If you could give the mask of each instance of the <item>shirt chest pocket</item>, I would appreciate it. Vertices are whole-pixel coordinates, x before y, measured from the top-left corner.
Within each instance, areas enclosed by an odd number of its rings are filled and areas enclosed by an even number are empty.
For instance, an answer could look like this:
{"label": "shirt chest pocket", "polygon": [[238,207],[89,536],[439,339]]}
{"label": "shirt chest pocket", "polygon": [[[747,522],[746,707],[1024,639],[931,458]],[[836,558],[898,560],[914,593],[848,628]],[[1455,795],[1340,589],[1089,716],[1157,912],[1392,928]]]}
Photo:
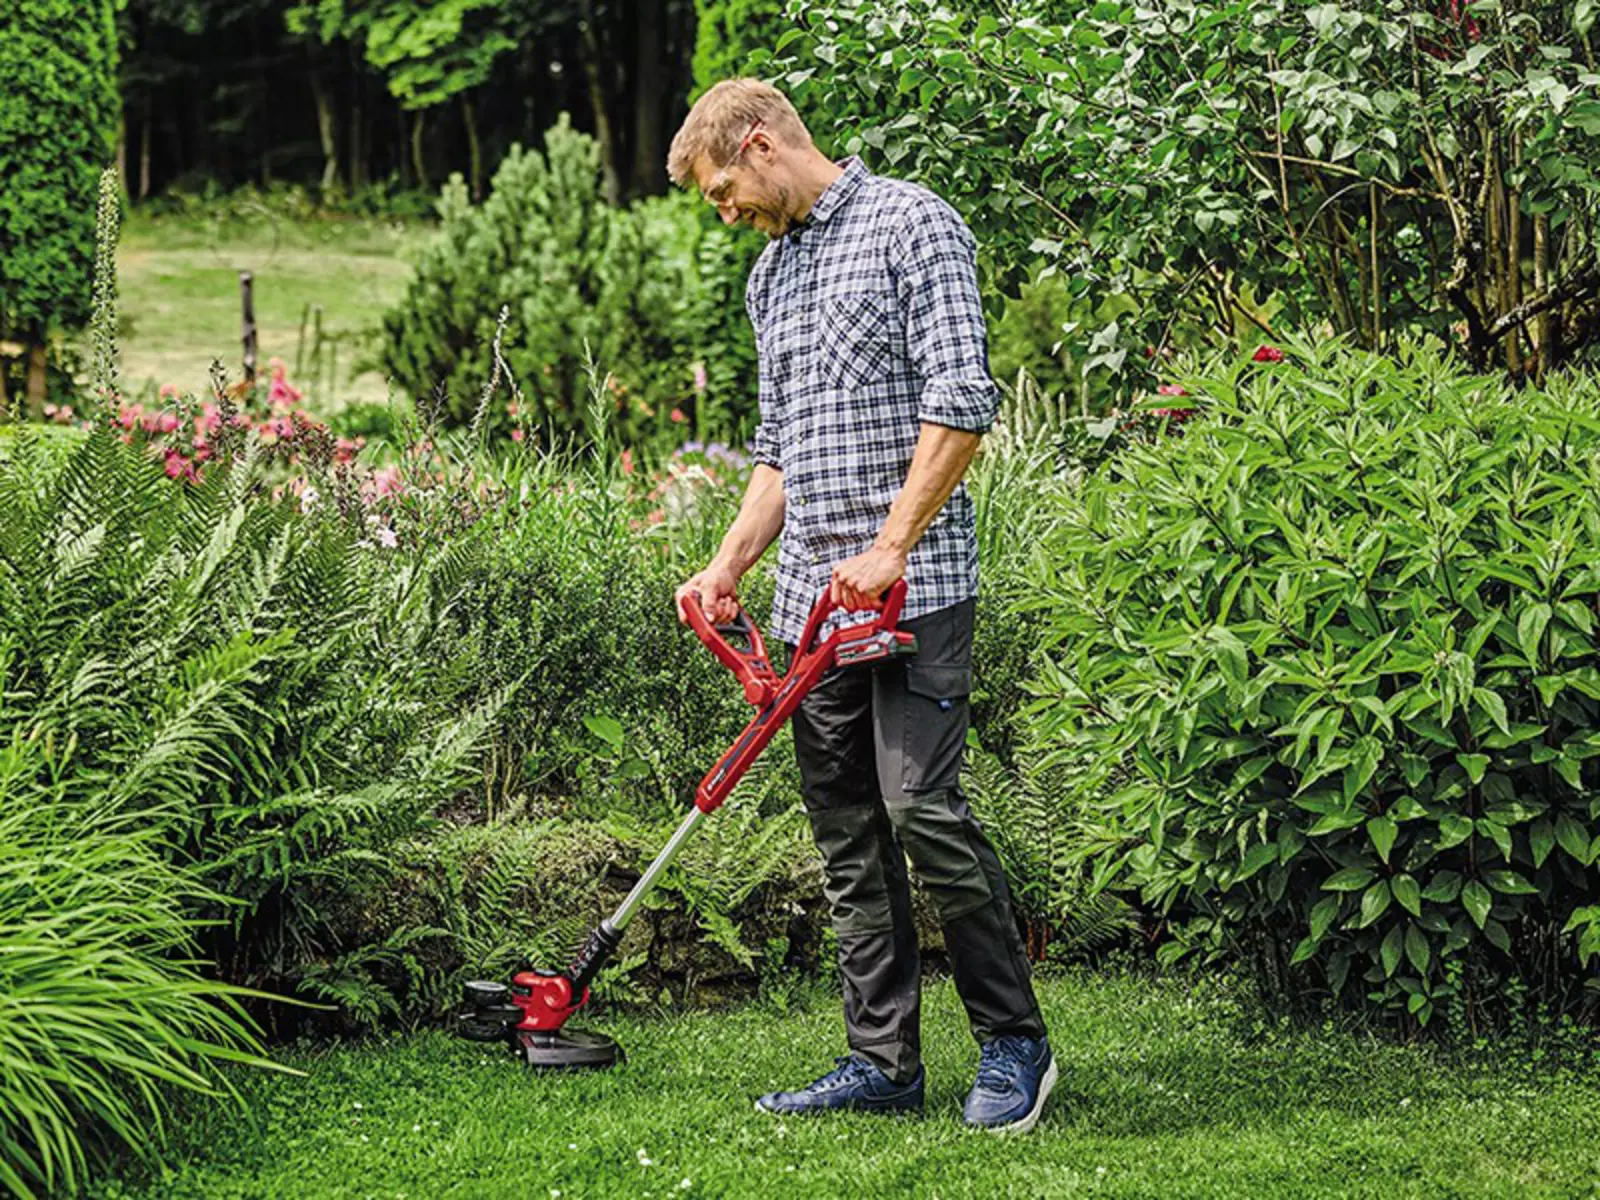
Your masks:
{"label": "shirt chest pocket", "polygon": [[826,295],[820,306],[820,325],[819,368],[824,384],[851,391],[881,381],[890,374],[895,349],[896,333],[888,294],[876,291],[850,291]]}

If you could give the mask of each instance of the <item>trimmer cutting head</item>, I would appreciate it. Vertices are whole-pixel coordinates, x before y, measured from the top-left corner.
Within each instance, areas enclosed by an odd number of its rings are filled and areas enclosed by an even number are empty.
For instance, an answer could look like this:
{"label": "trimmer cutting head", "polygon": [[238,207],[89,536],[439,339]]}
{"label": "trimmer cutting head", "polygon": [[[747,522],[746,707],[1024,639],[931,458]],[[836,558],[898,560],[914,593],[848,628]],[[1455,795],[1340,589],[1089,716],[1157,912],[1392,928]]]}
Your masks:
{"label": "trimmer cutting head", "polygon": [[463,1005],[456,1017],[457,1034],[472,1041],[505,1043],[529,1068],[561,1070],[610,1068],[626,1060],[621,1047],[610,1037],[578,1029],[550,1028],[529,1028],[531,1000],[528,988],[513,989],[496,982],[472,981],[464,985]]}

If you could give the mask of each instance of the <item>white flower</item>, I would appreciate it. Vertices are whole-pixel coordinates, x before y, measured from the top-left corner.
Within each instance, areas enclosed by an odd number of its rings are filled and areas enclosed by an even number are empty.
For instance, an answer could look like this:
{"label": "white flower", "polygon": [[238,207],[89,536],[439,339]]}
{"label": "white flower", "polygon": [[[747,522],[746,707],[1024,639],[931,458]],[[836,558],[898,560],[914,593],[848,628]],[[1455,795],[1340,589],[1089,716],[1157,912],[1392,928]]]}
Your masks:
{"label": "white flower", "polygon": [[393,530],[387,527],[383,527],[378,529],[375,535],[379,544],[387,548],[395,548],[398,544],[398,540],[397,536]]}
{"label": "white flower", "polygon": [[300,497],[302,513],[309,512],[320,500],[320,494],[315,487],[308,484],[303,490]]}
{"label": "white flower", "polygon": [[688,1178],[683,1178],[679,1185],[680,1190],[688,1190],[691,1186],[691,1180]]}

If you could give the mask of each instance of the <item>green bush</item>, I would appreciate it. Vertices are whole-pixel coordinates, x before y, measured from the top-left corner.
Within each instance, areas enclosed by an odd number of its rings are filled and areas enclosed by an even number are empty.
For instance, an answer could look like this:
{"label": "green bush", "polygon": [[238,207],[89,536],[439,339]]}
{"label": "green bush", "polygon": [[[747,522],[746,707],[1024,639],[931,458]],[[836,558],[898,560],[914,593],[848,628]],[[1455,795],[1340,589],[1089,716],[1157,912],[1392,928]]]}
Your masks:
{"label": "green bush", "polygon": [[1062,271],[1085,316],[1067,341],[1075,360],[1137,389],[1145,345],[1226,344],[1270,330],[1321,327],[1373,349],[1425,331],[1460,347],[1475,369],[1535,375],[1572,360],[1593,361],[1600,342],[1600,270],[1594,269],[1595,139],[1600,132],[1600,77],[1594,66],[1594,4],[1555,1],[1178,0],[1142,5],[1079,0],[1019,0],[998,13],[991,0],[835,0],[826,8],[789,0],[792,31],[753,64],[826,119],[817,132],[940,191],[973,225],[988,278],[1009,296],[1043,266]]}
{"label": "green bush", "polygon": [[87,434],[63,460],[46,439],[17,440],[0,463],[0,680],[0,738],[21,730],[79,744],[73,772],[99,783],[110,813],[139,814],[170,832],[163,844],[173,862],[228,899],[193,914],[224,919],[200,935],[199,946],[232,981],[276,988],[294,985],[317,957],[333,952],[325,911],[339,893],[383,873],[385,846],[431,822],[433,809],[453,795],[504,695],[479,686],[438,649],[437,630],[471,559],[471,538],[463,536],[412,555],[371,545],[359,510],[349,522],[334,507],[334,487],[324,482],[325,503],[272,499],[259,445],[210,461],[198,485],[171,479],[139,440],[128,446],[103,429]]}
{"label": "green bush", "polygon": [[[77,759],[72,741],[12,729],[0,745],[0,1110],[0,1186],[20,1196],[78,1192],[90,1158],[113,1146],[144,1155],[156,1148],[173,1088],[222,1095],[228,1087],[215,1069],[222,1062],[261,1062],[254,1027],[241,1011],[235,990],[204,977],[204,967],[192,960],[200,927],[194,912],[219,900],[172,868],[163,848],[164,823],[122,810],[107,794],[108,778]],[[0,639],[0,663],[8,659],[15,647]]]}
{"label": "green bush", "polygon": [[586,435],[586,364],[591,358],[608,366],[615,433],[626,443],[661,441],[692,430],[700,437],[743,435],[753,416],[754,350],[741,304],[746,263],[735,234],[715,224],[684,195],[647,200],[627,209],[612,208],[603,201],[598,144],[563,120],[547,133],[545,154],[513,148],[497,170],[490,195],[480,207],[471,205],[462,179],[453,176],[440,199],[441,231],[417,263],[416,275],[402,303],[385,316],[381,367],[415,398],[442,393],[451,420],[467,424],[477,412],[483,385],[492,375],[497,313],[505,306],[510,316],[502,353],[528,410],[513,417],[500,402],[485,416],[491,426],[526,423],[549,445],[572,434]]}
{"label": "green bush", "polygon": [[1600,399],[1590,379],[1519,392],[1453,372],[1436,354],[1407,348],[1398,361],[1306,342],[1281,362],[1222,362],[1184,382],[1207,415],[1178,436],[1131,446],[1059,498],[1058,523],[1033,562],[1051,650],[1040,669],[1033,739],[1038,748],[1088,762],[1077,787],[1088,816],[1077,833],[1098,883],[1133,889],[1174,923],[1166,956],[1262,946],[1269,978],[1301,995],[1338,994],[1348,985],[1425,1023],[1447,1004],[1478,1012],[1515,975],[1552,1000],[1578,1001],[1600,944],[1600,685],[1595,624],[1600,582]]}
{"label": "green bush", "polygon": [[[0,103],[0,200],[0,342],[14,339],[33,350],[28,382],[28,412],[37,420],[45,399],[45,347],[53,332],[82,325],[89,317],[95,234],[95,195],[100,173],[113,162],[119,115],[114,6],[107,0],[12,0],[4,37],[0,37],[0,76],[6,79],[6,96]],[[0,355],[0,419],[10,390],[5,373],[9,358]]]}

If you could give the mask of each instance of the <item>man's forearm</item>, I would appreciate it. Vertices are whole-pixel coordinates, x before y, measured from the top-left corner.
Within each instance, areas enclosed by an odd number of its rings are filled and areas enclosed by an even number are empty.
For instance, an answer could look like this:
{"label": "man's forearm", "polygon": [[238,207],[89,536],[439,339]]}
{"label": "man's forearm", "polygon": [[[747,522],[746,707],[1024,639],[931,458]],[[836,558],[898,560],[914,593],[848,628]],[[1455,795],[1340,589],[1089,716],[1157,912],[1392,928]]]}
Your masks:
{"label": "man's forearm", "polygon": [[725,535],[717,555],[718,561],[731,569],[736,576],[741,576],[758,561],[767,548],[782,530],[785,518],[785,503],[782,472],[766,464],[758,463],[754,468],[737,517]]}
{"label": "man's forearm", "polygon": [[874,544],[875,548],[908,554],[938,514],[964,474],[980,443],[982,435],[924,421],[908,475]]}

